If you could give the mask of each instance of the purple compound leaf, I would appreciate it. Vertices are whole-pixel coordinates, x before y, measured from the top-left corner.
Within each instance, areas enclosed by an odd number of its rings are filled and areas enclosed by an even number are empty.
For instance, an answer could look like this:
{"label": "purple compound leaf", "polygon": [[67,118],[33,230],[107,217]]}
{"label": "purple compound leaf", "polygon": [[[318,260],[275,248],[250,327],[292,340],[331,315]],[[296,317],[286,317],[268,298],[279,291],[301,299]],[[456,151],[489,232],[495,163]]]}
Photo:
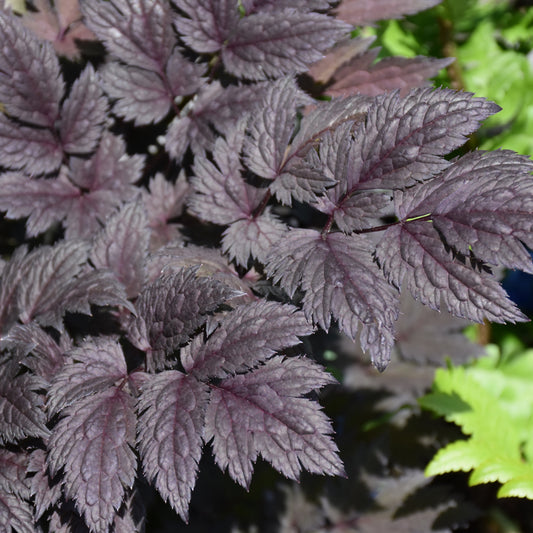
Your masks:
{"label": "purple compound leaf", "polygon": [[21,498],[15,494],[7,492],[0,492],[0,533],[11,533],[12,528],[18,533],[38,533],[42,530],[36,528],[31,504],[26,500]]}
{"label": "purple compound leaf", "polygon": [[242,148],[244,137],[243,127],[238,126],[228,134],[226,139],[220,136],[216,141],[213,152],[214,164],[206,158],[196,158],[193,169],[194,175],[191,181],[193,192],[189,199],[189,207],[191,212],[204,220],[217,224],[227,225],[237,220],[249,218],[261,202],[265,192],[246,183],[241,174],[242,168],[239,155]]}
{"label": "purple compound leaf", "polygon": [[496,280],[481,268],[468,264],[469,258],[456,254],[445,248],[445,244],[429,218],[409,221],[388,228],[376,249],[376,256],[389,282],[398,287],[405,287],[410,291],[414,298],[434,309],[440,309],[441,300],[448,310],[456,316],[479,322],[485,319],[497,322],[514,322],[528,320],[508,298],[505,292]]}
{"label": "purple compound leaf", "polygon": [[231,477],[245,488],[250,484],[254,462],[260,455],[286,477],[297,480],[302,469],[318,474],[343,475],[344,469],[337,453],[337,448],[330,436],[333,430],[330,422],[320,409],[319,403],[299,397],[311,388],[316,388],[335,381],[315,364],[304,359],[290,359],[285,361],[280,357],[276,357],[250,372],[225,379],[212,388],[206,419],[205,440],[214,439],[212,444],[216,462],[222,470],[227,469]]}
{"label": "purple compound leaf", "polygon": [[[247,79],[260,80],[295,73],[305,72],[311,64],[321,58],[323,53],[345,34],[351,30],[350,26],[323,14],[301,11],[291,8],[257,12],[239,19],[234,29],[221,51],[222,60],[226,69],[233,75]],[[259,26],[261,31],[256,31]]]}
{"label": "purple compound leaf", "polygon": [[58,178],[46,178],[36,179],[30,178],[20,173],[8,172],[0,175],[0,209],[6,210],[6,217],[14,219],[28,217],[26,221],[26,234],[30,237],[36,236],[49,228],[53,223],[64,220],[77,207],[81,194],[80,190],[71,183],[62,171]]}
{"label": "purple compound leaf", "polygon": [[[69,343],[68,337],[63,336],[59,344],[47,333],[33,321],[28,324],[22,325],[16,325],[10,329],[9,334],[0,340],[0,345],[2,348],[6,347],[17,352],[25,358],[21,362],[36,375],[48,382],[56,375],[63,364],[64,358],[63,354]],[[26,357],[29,353],[32,356]]]}
{"label": "purple compound leaf", "polygon": [[29,481],[31,494],[34,498],[35,512],[35,519],[39,520],[44,513],[51,507],[57,504],[61,496],[61,487],[60,483],[53,483],[50,476],[46,459],[46,452],[40,449],[36,449],[31,453],[28,466],[28,473],[34,474]]}
{"label": "purple compound leaf", "polygon": [[48,463],[53,476],[62,469],[64,473],[64,494],[75,502],[76,507],[92,532],[107,531],[123,501],[125,490],[132,487],[136,473],[136,458],[133,449],[135,445],[135,424],[134,399],[126,391],[114,386],[97,393],[84,397],[62,411],[63,417],[54,428],[48,443]]}
{"label": "purple compound leaf", "polygon": [[530,173],[533,169],[533,164],[529,158],[509,151],[497,151],[489,152],[477,151],[466,155],[459,159],[436,179],[404,192],[397,193],[395,198],[396,212],[400,219],[405,220],[429,214],[435,228],[443,237],[447,245],[463,255],[474,254],[476,258],[494,265],[500,265],[533,273],[533,266],[528,252],[522,244],[533,247],[532,233],[533,229],[533,192]]}
{"label": "purple compound leaf", "polygon": [[252,115],[249,126],[249,135],[246,139],[245,146],[245,161],[247,167],[261,177],[273,180],[281,174],[285,160],[286,153],[296,126],[296,115],[298,108],[311,103],[312,99],[297,87],[295,80],[291,77],[286,77],[270,84],[256,113]]}
{"label": "purple compound leaf", "polygon": [[130,65],[151,71],[162,73],[175,45],[176,41],[172,25],[172,13],[169,3],[161,0],[113,0],[112,2],[96,1],[82,3],[82,10],[85,16],[85,23],[106,46],[115,57]]}
{"label": "purple compound leaf", "polygon": [[260,216],[243,219],[235,221],[224,231],[222,241],[222,250],[233,260],[238,264],[246,267],[250,258],[256,259],[260,262],[264,262],[271,248],[281,240],[288,229],[285,224],[265,210]]}
{"label": "purple compound leaf", "polygon": [[231,0],[173,0],[173,3],[185,13],[187,17],[180,16],[176,18],[175,25],[186,44],[196,51],[202,53],[211,53],[219,51],[236,27],[239,20],[239,13],[237,4]]}
{"label": "purple compound leaf", "polygon": [[0,448],[0,492],[11,493],[24,498],[29,499],[30,495],[30,481],[26,477],[26,471],[28,466],[29,458],[27,454],[21,452],[17,453],[6,449]]}
{"label": "purple compound leaf", "polygon": [[351,24],[359,26],[367,25],[380,20],[398,18],[404,15],[417,13],[439,4],[442,0],[374,0],[370,3],[363,0],[342,0],[340,4],[336,9],[337,17]]}
{"label": "purple compound leaf", "polygon": [[84,69],[80,76],[74,83],[68,97],[62,105],[61,116],[58,126],[60,136],[64,151],[73,154],[89,153],[95,149],[103,131],[103,125],[106,120],[107,102],[98,84],[94,69],[90,66]]}
{"label": "purple compound leaf", "polygon": [[66,361],[63,367],[53,380],[47,395],[47,410],[50,416],[86,397],[108,389],[116,382],[127,379],[127,370],[126,363],[120,344],[111,338],[95,337],[85,341],[78,347],[72,349],[65,354]]}
{"label": "purple compound leaf", "polygon": [[110,269],[125,288],[127,296],[132,298],[138,295],[144,283],[145,277],[145,258],[147,254],[150,234],[147,228],[147,218],[141,204],[137,202],[124,205],[119,211],[108,219],[106,225],[96,238],[90,256],[90,260],[97,269],[104,268]]}
{"label": "purple compound leaf", "polygon": [[138,443],[145,474],[161,495],[185,521],[187,521],[189,503],[198,472],[198,464],[201,456],[203,444],[202,440],[204,424],[204,418],[208,400],[208,387],[194,378],[173,370],[169,370],[150,377],[143,387],[137,407],[139,413],[138,426]]}
{"label": "purple compound leaf", "polygon": [[239,306],[225,317],[212,335],[204,342],[198,337],[182,350],[181,357],[182,363],[187,372],[192,373],[200,379],[211,377],[223,377],[229,374],[246,370],[274,355],[278,351],[300,343],[299,337],[309,335],[313,332],[313,328],[295,307],[277,302],[259,301]]}
{"label": "purple compound leaf", "polygon": [[198,266],[165,273],[144,289],[138,297],[136,304],[138,315],[131,323],[130,333],[134,338],[143,339],[153,363],[149,362],[149,366],[158,369],[163,368],[169,363],[164,359],[181,345],[186,343],[194,332],[207,321],[209,314],[213,312],[223,303],[239,293],[215,279],[197,276]]}
{"label": "purple compound leaf", "polygon": [[46,437],[50,434],[45,424],[46,420],[44,415],[42,398],[36,391],[43,386],[38,378],[28,373],[19,375],[20,366],[11,360],[7,360],[0,365],[0,444],[6,443],[13,443],[28,437]]}
{"label": "purple compound leaf", "polygon": [[64,82],[61,75],[59,62],[51,45],[38,40],[34,34],[23,26],[21,22],[16,17],[0,11],[0,41],[3,45],[0,49],[0,101],[8,115],[33,125],[44,127],[53,128],[59,114],[59,104],[64,92]]}
{"label": "purple compound leaf", "polygon": [[339,233],[321,234],[314,230],[300,229],[290,231],[278,246],[273,249],[267,260],[267,274],[292,296],[300,285],[304,292],[303,309],[306,316],[327,332],[333,318],[338,321],[340,329],[354,340],[360,330],[360,340],[362,347],[370,353],[374,365],[382,371],[388,364],[393,343],[394,324],[398,315],[398,298],[393,289],[386,281],[372,259],[373,246],[361,235],[350,236]]}
{"label": "purple compound leaf", "polygon": [[37,175],[54,171],[60,167],[63,156],[60,140],[49,130],[33,128],[22,126],[9,119],[4,115],[0,113],[0,155],[3,165],[14,170],[24,170],[27,174]]}

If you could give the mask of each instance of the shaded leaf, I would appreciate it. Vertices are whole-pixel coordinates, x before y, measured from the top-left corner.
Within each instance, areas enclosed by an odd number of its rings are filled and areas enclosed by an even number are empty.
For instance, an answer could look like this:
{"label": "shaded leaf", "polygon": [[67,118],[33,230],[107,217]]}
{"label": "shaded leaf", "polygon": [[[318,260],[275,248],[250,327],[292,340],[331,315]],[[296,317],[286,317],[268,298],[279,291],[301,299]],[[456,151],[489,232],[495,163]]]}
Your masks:
{"label": "shaded leaf", "polygon": [[[311,363],[303,364],[301,360],[290,360],[285,362],[280,358],[274,358],[251,372],[225,379],[212,390],[206,417],[206,439],[213,439],[213,450],[217,464],[222,470],[227,468],[231,477],[244,487],[248,487],[251,479],[253,464],[259,454],[286,477],[297,480],[302,468],[314,473],[333,475],[342,475],[344,471],[334,443],[329,435],[332,431],[331,424],[315,402],[299,397],[308,386],[306,375],[308,371],[322,372]],[[271,381],[272,373],[281,368],[277,376],[287,375],[291,383],[284,381]],[[321,384],[331,382],[332,378],[325,374]]]}
{"label": "shaded leaf", "polygon": [[48,467],[46,461],[46,451],[38,449],[31,452],[28,468],[28,472],[33,474],[30,480],[31,493],[34,498],[35,512],[35,520],[39,520],[44,513],[52,506],[58,502],[61,496],[61,485],[58,483],[53,484],[48,471]]}

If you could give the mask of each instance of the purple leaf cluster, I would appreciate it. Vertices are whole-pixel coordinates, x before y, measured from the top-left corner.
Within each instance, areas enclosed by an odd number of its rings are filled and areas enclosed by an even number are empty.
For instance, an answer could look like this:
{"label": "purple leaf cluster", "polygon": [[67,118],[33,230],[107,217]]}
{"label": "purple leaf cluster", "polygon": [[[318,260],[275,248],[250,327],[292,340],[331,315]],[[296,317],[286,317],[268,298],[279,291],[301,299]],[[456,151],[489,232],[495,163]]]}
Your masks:
{"label": "purple leaf cluster", "polygon": [[[248,0],[86,0],[68,9],[64,2],[36,2],[37,12],[24,20],[0,8],[0,209],[6,219],[23,219],[25,234],[0,264],[0,531],[143,531],[144,522],[138,489],[148,483],[186,521],[203,451],[208,447],[218,467],[247,489],[259,457],[292,480],[304,470],[315,474],[344,475],[331,423],[312,394],[336,380],[298,347],[302,338],[335,326],[360,345],[380,371],[386,368],[396,340],[404,339],[405,320],[399,325],[401,289],[433,309],[446,308],[455,316],[471,320],[520,321],[525,319],[491,274],[495,266],[533,271],[526,247],[533,248],[532,161],[509,151],[475,152],[453,159],[449,158],[498,106],[472,94],[430,87],[428,80],[450,60],[394,58],[377,62],[369,41],[348,38],[354,25],[414,12],[437,2],[396,2]],[[83,28],[79,35],[97,40],[98,57],[70,53],[79,63],[60,62],[49,38],[31,30],[47,12],[50,27]]]}

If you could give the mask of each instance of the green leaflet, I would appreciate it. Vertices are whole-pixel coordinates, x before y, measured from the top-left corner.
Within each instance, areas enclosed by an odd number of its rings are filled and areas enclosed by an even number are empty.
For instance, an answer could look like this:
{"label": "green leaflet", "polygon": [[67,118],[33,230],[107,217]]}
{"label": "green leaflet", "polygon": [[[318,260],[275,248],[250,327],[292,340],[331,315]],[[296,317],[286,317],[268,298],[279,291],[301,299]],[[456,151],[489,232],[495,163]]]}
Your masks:
{"label": "green leaflet", "polygon": [[470,486],[487,483],[498,482],[502,484],[497,497],[519,497],[533,499],[533,350],[521,351],[503,356],[495,346],[491,346],[489,355],[478,360],[469,366],[436,370],[432,392],[419,399],[420,405],[457,424],[468,438],[451,443],[439,450],[427,466],[425,473],[429,476],[455,471],[472,471],[469,481]]}

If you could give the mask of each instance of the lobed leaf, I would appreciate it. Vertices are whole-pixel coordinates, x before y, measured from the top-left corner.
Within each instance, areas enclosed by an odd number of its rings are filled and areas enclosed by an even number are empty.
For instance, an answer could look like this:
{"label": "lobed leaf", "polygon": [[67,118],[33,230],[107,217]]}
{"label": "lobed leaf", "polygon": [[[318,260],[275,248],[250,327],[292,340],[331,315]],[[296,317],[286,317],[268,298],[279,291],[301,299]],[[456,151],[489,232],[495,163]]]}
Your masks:
{"label": "lobed leaf", "polygon": [[49,431],[45,425],[45,418],[40,395],[36,392],[42,385],[36,377],[29,374],[17,375],[20,366],[9,360],[0,366],[0,444],[7,443],[14,443],[28,437],[48,437]]}
{"label": "lobed leaf", "polygon": [[19,533],[35,533],[38,531],[34,526],[34,519],[32,509],[29,502],[14,494],[8,493],[0,493],[0,533],[11,533],[12,528]]}
{"label": "lobed leaf", "polygon": [[0,10],[0,41],[3,45],[0,49],[0,101],[8,114],[15,118],[33,125],[53,128],[59,114],[59,103],[64,93],[64,83],[60,70],[60,65],[52,47],[49,43],[42,43],[14,17]]}
{"label": "lobed leaf", "polygon": [[20,173],[8,172],[0,175],[0,209],[6,210],[6,217],[14,219],[28,217],[26,221],[26,234],[30,237],[35,236],[45,231],[54,223],[63,220],[70,215],[77,206],[81,193],[66,177],[62,172],[58,178],[50,178],[32,179]]}
{"label": "lobed leaf", "polygon": [[36,449],[31,453],[28,466],[28,473],[34,474],[30,480],[30,487],[31,493],[34,498],[35,512],[35,519],[39,520],[46,511],[58,502],[61,497],[61,486],[58,482],[53,484],[49,474],[48,467],[46,461],[46,452],[40,449]]}
{"label": "lobed leaf", "polygon": [[102,134],[103,126],[106,120],[107,103],[99,86],[95,71],[90,66],[85,68],[80,77],[76,79],[68,96],[62,106],[60,119],[58,125],[59,132],[63,148],[65,152],[73,154],[89,153],[95,149]]}
{"label": "lobed leaf", "polygon": [[341,19],[354,25],[363,26],[381,20],[394,18],[398,18],[404,15],[417,13],[424,10],[439,4],[441,0],[374,0],[371,2],[364,2],[360,0],[342,0],[337,9],[337,16]]}
{"label": "lobed leaf", "polygon": [[253,80],[261,80],[288,74],[305,72],[311,63],[321,58],[323,52],[329,48],[344,34],[350,30],[349,26],[326,15],[295,10],[291,7],[272,11],[257,12],[239,19],[230,37],[221,51],[222,60],[227,71],[236,76]]}
{"label": "lobed leaf", "polygon": [[398,315],[398,299],[372,260],[372,246],[361,236],[349,236],[339,233],[320,234],[314,230],[293,229],[269,255],[266,267],[268,275],[292,296],[300,285],[304,291],[303,309],[306,316],[325,330],[329,329],[332,318],[338,320],[340,329],[354,340],[361,328],[360,339],[363,350],[368,350],[376,367],[382,371],[388,364],[393,343],[394,323]]}
{"label": "lobed leaf", "polygon": [[260,216],[243,219],[234,222],[223,232],[222,249],[233,260],[238,264],[246,267],[250,257],[260,262],[264,262],[271,248],[281,240],[286,232],[286,225],[267,211],[265,211]]}
{"label": "lobed leaf", "polygon": [[[329,436],[332,431],[331,425],[317,403],[298,397],[308,385],[305,375],[310,369],[303,365],[291,366],[276,357],[248,373],[226,378],[211,391],[210,402],[207,410],[205,436],[207,440],[213,438],[213,450],[216,462],[221,469],[227,469],[231,477],[244,487],[248,487],[251,479],[253,464],[259,454],[285,476],[297,480],[303,467],[313,473],[335,475],[342,475],[344,471],[334,443]],[[286,388],[285,382],[271,381],[272,373],[281,368],[278,374],[283,375],[287,371],[293,383]],[[328,375],[323,382],[332,382]],[[317,371],[311,363],[313,371]]]}
{"label": "lobed leaf", "polygon": [[139,413],[138,428],[138,443],[145,474],[150,481],[155,482],[155,487],[164,499],[169,502],[178,514],[187,522],[189,503],[198,472],[198,465],[202,451],[202,439],[205,413],[208,399],[208,389],[206,385],[193,378],[173,370],[169,370],[150,376],[141,393],[137,407]]}
{"label": "lobed leaf", "polygon": [[50,415],[58,413],[67,407],[88,396],[107,390],[115,383],[126,378],[128,373],[122,349],[119,343],[112,339],[104,337],[95,337],[84,341],[82,345],[69,351],[65,355],[66,360],[63,367],[53,380],[47,394],[47,410]]}
{"label": "lobed leaf", "polygon": [[376,255],[389,282],[400,288],[403,283],[415,298],[433,309],[440,309],[441,299],[452,314],[481,323],[485,319],[497,322],[509,321],[514,322],[527,319],[508,298],[505,292],[494,278],[484,272],[466,264],[467,258],[452,255],[445,246],[430,220],[415,220],[388,228],[376,249]]}
{"label": "lobed leaf", "polygon": [[209,377],[224,377],[229,374],[246,370],[274,355],[277,351],[300,343],[299,336],[310,335],[314,331],[303,315],[292,306],[274,302],[258,301],[252,303],[241,305],[222,319],[217,330],[204,342],[198,337],[181,351],[181,360],[186,371],[201,379]]}
{"label": "lobed leaf", "polygon": [[145,275],[145,258],[147,254],[150,235],[147,228],[147,218],[142,205],[138,202],[124,205],[120,210],[108,219],[105,227],[95,239],[90,256],[90,260],[96,268],[109,268],[125,288],[127,296],[132,298],[138,295],[144,283]]}
{"label": "lobed leaf", "polygon": [[115,386],[85,397],[63,411],[64,416],[54,428],[48,444],[48,463],[52,474],[56,474],[62,468],[64,472],[64,491],[66,496],[74,500],[76,507],[83,516],[87,525],[92,532],[106,531],[113,520],[123,500],[126,488],[131,488],[135,479],[136,459],[133,450],[135,443],[135,424],[134,399],[126,392]]}
{"label": "lobed leaf", "polygon": [[155,368],[160,369],[166,367],[165,356],[169,355],[181,345],[187,342],[194,331],[205,323],[209,315],[228,299],[234,296],[236,292],[215,279],[206,278],[197,276],[198,267],[191,267],[164,274],[149,285],[142,291],[137,300],[136,305],[138,316],[132,323],[131,335],[141,338],[145,337],[146,349],[150,352]]}
{"label": "lobed leaf", "polygon": [[83,3],[82,7],[86,24],[106,46],[113,55],[129,65],[154,72],[162,72],[176,42],[171,23],[172,15],[169,3],[161,0],[113,0],[112,2],[96,1]]}

